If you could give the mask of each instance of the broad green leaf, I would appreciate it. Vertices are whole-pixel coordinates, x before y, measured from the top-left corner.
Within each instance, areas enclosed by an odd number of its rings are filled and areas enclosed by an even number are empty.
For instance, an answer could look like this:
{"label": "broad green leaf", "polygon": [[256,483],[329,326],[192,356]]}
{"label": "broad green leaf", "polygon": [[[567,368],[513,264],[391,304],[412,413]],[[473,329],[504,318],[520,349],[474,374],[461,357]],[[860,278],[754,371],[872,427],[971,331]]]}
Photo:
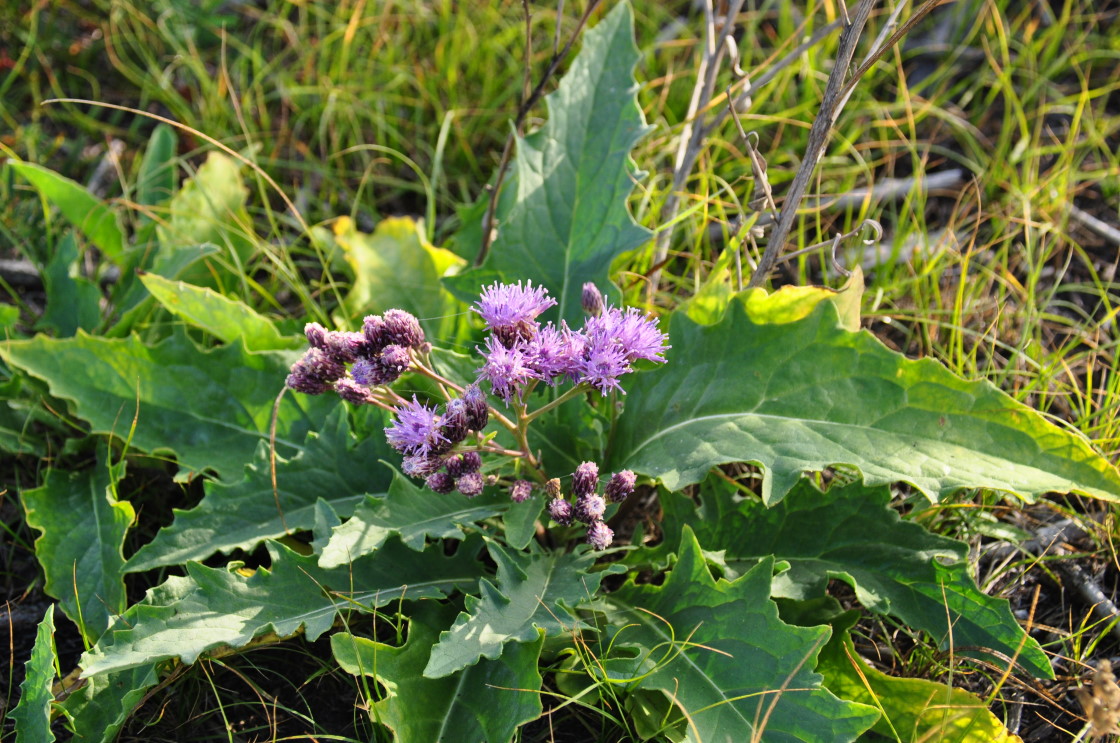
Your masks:
{"label": "broad green leaf", "polygon": [[282,336],[273,323],[239,300],[224,296],[208,288],[195,286],[181,281],[172,281],[155,274],[144,273],[139,277],[142,283],[152,295],[166,310],[227,343],[231,343],[239,338],[243,339],[247,348],[252,351],[293,349],[307,346],[305,339]]}
{"label": "broad green leaf", "polygon": [[9,304],[0,305],[0,329],[8,330],[14,328],[20,317],[20,312],[19,307]]}
{"label": "broad green leaf", "polygon": [[489,492],[470,500],[456,492],[440,494],[414,484],[400,473],[394,475],[386,496],[366,497],[354,512],[353,518],[336,528],[318,563],[325,568],[337,567],[380,548],[390,536],[397,535],[403,544],[414,550],[423,550],[427,539],[453,538],[462,539],[465,535],[460,526],[477,522],[498,514],[507,508],[510,501],[491,488]]}
{"label": "broad green leaf", "polygon": [[[53,339],[43,336],[0,344],[0,359],[46,381],[53,395],[74,402],[76,414],[91,424],[94,433],[127,434],[132,416],[139,415],[131,444],[146,452],[175,452],[182,467],[195,472],[211,469],[227,480],[240,477],[260,441],[267,441],[275,399],[297,354],[284,352],[248,353],[240,343],[204,352],[183,335],[177,334],[150,348],[137,338],[113,339],[93,337],[81,332],[72,339]],[[279,456],[290,457],[300,450],[307,431],[317,427],[338,401],[287,393],[278,408],[276,445]]]}
{"label": "broad green leaf", "polygon": [[734,582],[713,579],[694,535],[686,527],[677,564],[662,585],[637,584],[632,579],[597,605],[606,610],[611,632],[602,634],[598,656],[612,683],[662,691],[680,707],[689,721],[688,740],[698,743],[740,743],[760,734],[765,741],[850,741],[871,726],[877,713],[866,706],[843,701],[821,686],[821,676],[813,672],[817,655],[829,637],[828,627],[799,628],[782,622],[769,596],[773,561],[766,558]]}
{"label": "broad green leaf", "polygon": [[442,597],[455,590],[472,590],[482,570],[473,550],[466,543],[450,558],[437,549],[417,554],[394,540],[375,553],[333,570],[319,569],[314,556],[301,556],[276,541],[268,543],[272,569],[259,568],[248,578],[238,570],[209,568],[193,561],[186,564],[187,576],[175,577],[148,591],[143,601],[130,607],[81,661],[84,676],[117,671],[174,658],[190,665],[204,652],[224,646],[236,649],[250,643],[254,637],[272,633],[283,638],[302,631],[312,642],[328,630],[338,617],[350,610],[370,611],[406,597],[412,599]]}
{"label": "broad green leaf", "polygon": [[80,252],[72,233],[68,233],[57,242],[55,250],[43,272],[42,277],[47,300],[46,310],[36,324],[36,329],[50,329],[59,337],[73,336],[79,328],[88,331],[94,330],[100,322],[100,307],[101,293],[96,285],[76,272]]}
{"label": "broad green leaf", "polygon": [[176,187],[178,171],[175,160],[176,156],[177,138],[173,127],[160,123],[153,131],[142,159],[136,185],[136,202],[144,206],[153,206],[161,204],[171,199]]}
{"label": "broad green leaf", "polygon": [[890,493],[887,487],[868,488],[858,483],[821,492],[807,481],[800,481],[783,501],[769,508],[756,501],[733,502],[731,490],[711,477],[702,488],[702,506],[697,510],[688,499],[675,494],[663,497],[665,544],[670,551],[689,526],[707,549],[722,550],[725,563],[736,570],[770,557],[789,563],[789,570],[775,577],[772,595],[784,598],[807,599],[825,595],[828,579],[840,579],[853,587],[861,604],[875,612],[897,616],[908,625],[931,633],[945,651],[956,645],[958,654],[984,657],[999,665],[1012,656],[1036,676],[1053,678],[1051,667],[1039,644],[1023,632],[1011,612],[1007,601],[985,595],[968,573],[967,544],[931,534],[919,524],[903,521],[889,505]]}
{"label": "broad green leaf", "polygon": [[39,625],[31,656],[25,664],[25,677],[20,686],[21,696],[19,702],[9,715],[14,722],[16,743],[48,743],[56,739],[50,728],[50,706],[53,700],[52,686],[55,676],[56,654],[54,640],[54,605],[51,603]]}
{"label": "broad green leaf", "polygon": [[103,674],[83,680],[83,686],[70,694],[61,704],[70,722],[69,727],[73,734],[72,740],[82,743],[111,743],[116,740],[117,733],[144,698],[146,691],[160,681],[154,664],[147,664],[118,672]]}
{"label": "broad green leaf", "polygon": [[93,468],[75,472],[53,469],[48,470],[43,486],[21,492],[21,497],[28,525],[42,533],[35,542],[35,553],[44,571],[46,593],[60,600],[62,610],[83,632],[90,641],[96,640],[109,625],[111,618],[123,611],[127,603],[123,581],[123,546],[125,535],[135,517],[132,505],[115,497],[116,484],[123,475],[123,464],[110,465],[108,448],[100,445],[96,464]]}
{"label": "broad green leaf", "polygon": [[872,728],[875,732],[894,740],[917,743],[921,741],[945,741],[955,743],[1022,743],[1022,738],[1009,732],[978,697],[966,691],[928,680],[892,677],[873,668],[857,655],[848,632],[843,632],[821,651],[817,668],[824,676],[826,686],[840,697],[880,708],[882,715]]}
{"label": "broad green leaf", "polygon": [[438,634],[454,618],[454,611],[432,602],[421,602],[410,616],[407,643],[401,647],[394,647],[346,633],[331,636],[332,650],[341,667],[349,673],[373,676],[386,690],[386,697],[375,703],[372,718],[391,728],[396,743],[430,743],[434,741],[510,741],[519,725],[537,718],[542,710],[540,691],[542,679],[537,666],[544,636],[534,642],[518,643],[507,649],[499,659],[482,661],[455,674],[436,679],[426,678],[422,673]]}
{"label": "broad green leaf", "polygon": [[516,550],[522,550],[526,548],[536,532],[537,521],[541,516],[547,500],[540,491],[534,491],[534,495],[527,500],[520,503],[511,503],[503,516],[506,544]]}
{"label": "broad green leaf", "polygon": [[633,40],[631,8],[627,3],[621,3],[585,34],[582,49],[554,92],[547,96],[548,120],[541,130],[518,140],[509,188],[517,189],[513,201],[502,200],[497,215],[498,233],[481,271],[471,271],[450,282],[462,299],[477,294],[477,289],[497,275],[507,282],[526,280],[548,288],[560,306],[552,313],[578,326],[582,321],[580,294],[584,282],[594,282],[603,290],[618,295],[608,281],[609,266],[616,257],[645,243],[652,233],[633,222],[626,205],[636,178],[629,151],[647,130],[636,97],[637,85],[631,72],[640,57]]}
{"label": "broad green leaf", "polygon": [[44,167],[32,163],[9,160],[8,165],[33,185],[45,199],[57,207],[64,217],[80,231],[112,261],[119,263],[123,256],[125,245],[124,236],[115,213],[107,205],[76,182]]}
{"label": "broad green leaf", "polygon": [[[206,244],[216,245],[233,264],[242,266],[249,260],[254,250],[255,239],[251,220],[246,209],[248,192],[240,173],[240,163],[221,152],[211,152],[193,177],[186,181],[169,203],[169,216],[157,229],[159,251],[151,267],[152,272],[169,277],[177,275],[168,269],[184,260],[180,254],[185,252],[190,263],[202,256],[199,252]],[[194,284],[208,283],[213,278],[205,267],[195,266],[179,277]]]}
{"label": "broad green leaf", "polygon": [[990,488],[1032,497],[1051,491],[1078,492],[1112,501],[1120,500],[1120,473],[1078,434],[1059,428],[985,381],[962,381],[932,359],[911,361],[885,347],[867,331],[849,332],[839,326],[835,306],[809,295],[814,309],[799,320],[800,302],[775,306],[775,296],[750,289],[733,302],[720,323],[703,327],[676,312],[670,327],[669,364],[637,375],[627,386],[627,407],[618,424],[609,463],[614,469],[628,468],[659,478],[671,491],[702,480],[712,466],[730,462],[755,462],[764,467],[763,496],[767,503],[779,501],[805,472],[840,464],[858,467],[869,486],[905,480],[934,500],[965,486]]}
{"label": "broad green leaf", "polygon": [[466,596],[466,607],[449,630],[442,633],[423,672],[427,678],[438,678],[455,673],[485,658],[493,660],[502,655],[505,644],[512,642],[525,643],[537,640],[539,628],[548,636],[561,634],[584,625],[572,614],[572,608],[593,598],[604,572],[588,573],[596,555],[586,550],[571,553],[509,552],[493,541],[487,543],[489,553],[497,566],[496,584],[484,578],[479,583],[480,596]]}
{"label": "broad green leaf", "polygon": [[372,436],[360,441],[350,432],[345,405],[338,404],[323,424],[321,430],[307,433],[301,451],[288,460],[278,456],[276,463],[277,494],[273,492],[270,449],[267,442],[258,443],[255,457],[240,482],[229,484],[212,481],[205,483],[205,496],[197,506],[188,510],[176,510],[173,523],[159,531],[154,539],[129,559],[125,570],[133,572],[205,558],[219,551],[228,553],[236,549],[250,550],[265,539],[315,527],[317,502],[324,499],[338,516],[349,516],[367,493],[385,493],[393,472],[379,461],[391,452],[383,436]]}
{"label": "broad green leaf", "polygon": [[462,263],[452,252],[429,245],[420,224],[408,217],[386,218],[379,223],[372,234],[360,232],[349,217],[341,217],[334,222],[334,235],[354,275],[354,281],[344,301],[347,316],[356,320],[367,314],[379,313],[392,308],[405,309],[417,317],[429,335],[441,337],[441,329],[454,311],[455,302],[440,283],[440,278]]}

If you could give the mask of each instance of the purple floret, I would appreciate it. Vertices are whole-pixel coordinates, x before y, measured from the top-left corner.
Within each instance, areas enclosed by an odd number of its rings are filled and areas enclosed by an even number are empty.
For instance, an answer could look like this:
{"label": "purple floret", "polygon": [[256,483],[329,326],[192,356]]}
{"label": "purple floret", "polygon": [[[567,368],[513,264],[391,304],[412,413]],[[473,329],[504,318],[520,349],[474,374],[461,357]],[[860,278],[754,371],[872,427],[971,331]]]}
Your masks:
{"label": "purple floret", "polygon": [[605,491],[605,496],[607,500],[613,503],[618,503],[626,499],[634,490],[636,479],[635,473],[629,470],[623,470],[613,475],[608,482]]}
{"label": "purple floret", "polygon": [[384,324],[384,336],[389,344],[395,344],[418,349],[425,341],[424,333],[416,317],[404,310],[398,309],[390,309],[385,312],[382,317]]}
{"label": "purple floret", "polygon": [[589,461],[583,461],[577,468],[573,474],[572,479],[572,489],[577,498],[592,494],[597,490],[599,479],[599,473],[597,463]]}
{"label": "purple floret", "polygon": [[408,348],[404,346],[395,344],[391,344],[384,347],[379,358],[379,362],[386,373],[391,374],[396,378],[408,368],[411,362],[411,357]]}
{"label": "purple floret", "polygon": [[414,396],[412,402],[406,402],[396,410],[396,417],[391,426],[385,429],[386,439],[392,447],[410,456],[427,456],[437,451],[447,442],[440,431],[439,418],[434,408],[429,408],[418,402]]}
{"label": "purple floret", "polygon": [[466,405],[467,425],[470,430],[481,431],[487,425],[489,418],[489,408],[484,394],[476,383],[466,387],[461,398]]}
{"label": "purple floret", "polygon": [[662,363],[666,360],[662,354],[668,347],[666,343],[668,336],[659,330],[656,318],[649,317],[636,308],[628,308],[624,311],[613,307],[607,309],[601,316],[588,319],[584,327],[584,332],[593,346],[616,345],[628,362],[643,359]]}
{"label": "purple floret", "polygon": [[472,498],[482,493],[485,480],[480,472],[470,472],[459,477],[456,481],[456,489],[463,495]]}
{"label": "purple floret", "polygon": [[321,324],[314,322],[308,322],[303,329],[310,346],[316,348],[323,349],[328,331]]}
{"label": "purple floret", "polygon": [[460,398],[453,398],[446,403],[444,414],[441,419],[441,431],[445,438],[453,445],[463,441],[469,433],[467,410],[467,404]]}
{"label": "purple floret", "polygon": [[561,498],[555,498],[548,503],[549,514],[553,521],[563,526],[570,526],[573,519],[573,510],[571,505],[568,501]]}
{"label": "purple floret", "polygon": [[372,353],[378,353],[390,342],[387,337],[385,329],[385,323],[382,317],[377,315],[370,315],[365,317],[363,321],[362,332],[370,346]]}
{"label": "purple floret", "polygon": [[455,479],[445,472],[436,472],[426,477],[426,483],[427,487],[437,493],[444,494],[451,493],[455,488]]}
{"label": "purple floret", "polygon": [[581,496],[577,499],[573,509],[573,515],[576,520],[588,524],[601,520],[605,512],[606,504],[603,498],[596,494],[592,494]]}
{"label": "purple floret", "polygon": [[539,329],[536,335],[524,345],[525,363],[543,379],[554,385],[556,378],[566,375],[574,379],[578,377],[578,367],[584,344],[583,339],[569,329],[565,324],[559,329],[550,323]]}
{"label": "purple floret", "polygon": [[509,349],[493,336],[486,339],[485,365],[478,370],[480,377],[489,381],[495,395],[500,397],[508,404],[521,387],[532,380],[543,377],[528,365],[528,360],[520,345]]}
{"label": "purple floret", "polygon": [[589,342],[582,358],[575,365],[579,382],[589,384],[605,396],[610,390],[615,389],[624,392],[617,378],[633,370],[623,350],[618,344],[606,339]]}
{"label": "purple floret", "polygon": [[516,284],[506,284],[496,283],[484,289],[479,300],[472,309],[480,315],[491,331],[503,344],[511,346],[518,339],[530,339],[535,332],[538,325],[535,318],[541,313],[556,304],[544,287],[533,287],[530,281],[523,287],[520,281]]}
{"label": "purple floret", "polygon": [[607,548],[612,544],[614,535],[613,531],[603,521],[597,521],[590,524],[587,531],[587,541],[595,550],[603,550]]}

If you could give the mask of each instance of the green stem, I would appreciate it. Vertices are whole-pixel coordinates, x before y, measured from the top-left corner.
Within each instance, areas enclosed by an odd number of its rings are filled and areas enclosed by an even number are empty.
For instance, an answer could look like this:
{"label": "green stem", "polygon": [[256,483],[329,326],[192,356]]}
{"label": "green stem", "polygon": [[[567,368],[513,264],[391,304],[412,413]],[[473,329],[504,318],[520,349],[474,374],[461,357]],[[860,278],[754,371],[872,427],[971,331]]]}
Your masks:
{"label": "green stem", "polygon": [[576,396],[583,393],[588,389],[588,385],[580,384],[570,389],[552,401],[544,405],[531,413],[525,415],[524,418],[526,424]]}

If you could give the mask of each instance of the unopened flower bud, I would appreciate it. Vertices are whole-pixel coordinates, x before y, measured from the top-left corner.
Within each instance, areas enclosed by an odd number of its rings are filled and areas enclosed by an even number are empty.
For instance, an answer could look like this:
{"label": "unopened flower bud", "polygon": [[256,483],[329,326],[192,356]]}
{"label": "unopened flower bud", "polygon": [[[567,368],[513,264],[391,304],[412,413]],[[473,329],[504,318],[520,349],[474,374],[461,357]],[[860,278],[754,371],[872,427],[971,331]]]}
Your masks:
{"label": "unopened flower bud", "polygon": [[416,317],[406,311],[399,309],[390,309],[383,314],[384,328],[385,335],[389,343],[410,347],[419,347],[425,340],[423,331]]}
{"label": "unopened flower bud", "polygon": [[570,526],[573,518],[572,507],[568,501],[561,498],[555,498],[549,502],[548,508],[550,516],[555,522],[563,526]]}
{"label": "unopened flower bud", "polygon": [[457,490],[463,495],[467,497],[474,497],[482,493],[484,485],[484,478],[478,471],[465,474],[458,478],[455,483]]}
{"label": "unopened flower bud", "polygon": [[635,473],[629,470],[623,470],[613,475],[608,482],[605,489],[605,496],[608,501],[614,503],[618,503],[626,499],[634,490],[636,479]]}
{"label": "unopened flower bud", "polygon": [[451,493],[455,488],[455,479],[445,472],[436,472],[426,477],[426,483],[427,487],[437,493],[444,494]]}
{"label": "unopened flower bud", "polygon": [[604,307],[604,299],[602,294],[594,283],[588,282],[583,284],[581,298],[582,307],[585,312],[593,317],[597,317],[602,314]]}
{"label": "unopened flower bud", "polygon": [[319,348],[309,348],[291,368],[291,372],[287,379],[287,385],[293,389],[308,394],[320,394],[331,389],[332,383],[343,377],[346,372],[345,367]]}
{"label": "unopened flower bud", "polygon": [[396,378],[408,368],[411,362],[411,358],[407,347],[395,344],[391,344],[384,347],[378,360],[384,370]]}
{"label": "unopened flower bud", "polygon": [[335,383],[335,390],[343,400],[356,405],[366,404],[371,402],[371,391],[366,387],[358,383],[351,379],[342,379]]}
{"label": "unopened flower bud", "polygon": [[445,461],[446,470],[451,477],[457,479],[467,472],[464,468],[463,458],[461,454],[456,454],[447,458]]}
{"label": "unopened flower bud", "polygon": [[606,504],[603,498],[595,493],[578,497],[573,510],[573,515],[576,520],[588,524],[601,520],[605,512]]}
{"label": "unopened flower bud", "polygon": [[472,384],[465,389],[461,398],[466,406],[466,419],[468,428],[473,431],[481,431],[487,425],[489,417],[489,410],[485,396],[478,385]]}
{"label": "unopened flower bud", "polygon": [[589,525],[587,532],[587,541],[595,550],[603,550],[607,548],[612,544],[614,533],[603,521],[595,521]]}
{"label": "unopened flower bud", "polygon": [[362,331],[368,342],[372,353],[378,353],[390,342],[387,336],[385,328],[385,322],[381,316],[373,315],[364,317]]}
{"label": "unopened flower bud", "polygon": [[385,370],[378,359],[372,359],[360,358],[351,366],[351,375],[356,382],[369,386],[377,386],[389,384],[396,379],[396,375]]}
{"label": "unopened flower bud", "polygon": [[476,451],[469,451],[462,454],[463,470],[466,473],[477,472],[481,467],[481,455]]}
{"label": "unopened flower bud", "polygon": [[438,456],[434,457],[420,454],[407,456],[402,460],[402,470],[406,476],[417,478],[426,478],[439,470],[443,465],[443,461]]}
{"label": "unopened flower bud", "polygon": [[308,322],[304,328],[304,332],[311,347],[320,349],[324,349],[325,341],[328,332],[321,324],[314,322]]}
{"label": "unopened flower bud", "polygon": [[340,363],[352,363],[362,356],[367,355],[370,346],[363,333],[347,332],[327,332],[324,339],[323,350]]}
{"label": "unopened flower bud", "polygon": [[574,494],[579,497],[591,494],[597,490],[599,479],[598,467],[595,462],[585,461],[578,466],[572,477],[572,489]]}
{"label": "unopened flower bud", "polygon": [[510,497],[513,502],[518,503],[524,502],[530,498],[532,494],[532,485],[529,481],[523,480],[516,480],[510,488]]}
{"label": "unopened flower bud", "polygon": [[467,422],[466,403],[459,397],[448,401],[445,407],[445,412],[441,419],[441,434],[454,445],[464,440],[469,432],[469,427]]}
{"label": "unopened flower bud", "polygon": [[544,489],[546,494],[551,498],[555,499],[560,497],[561,493],[561,483],[559,478],[552,478],[545,483]]}

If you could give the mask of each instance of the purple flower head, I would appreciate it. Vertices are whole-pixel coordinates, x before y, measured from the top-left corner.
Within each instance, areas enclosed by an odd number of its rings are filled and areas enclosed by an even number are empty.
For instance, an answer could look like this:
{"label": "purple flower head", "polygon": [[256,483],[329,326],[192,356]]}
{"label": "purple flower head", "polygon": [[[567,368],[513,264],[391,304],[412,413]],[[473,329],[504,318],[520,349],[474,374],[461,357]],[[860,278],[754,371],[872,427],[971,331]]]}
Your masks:
{"label": "purple flower head", "polygon": [[558,329],[550,323],[539,329],[536,335],[525,344],[526,364],[543,379],[554,385],[556,378],[566,375],[575,378],[584,342],[564,324]]}
{"label": "purple flower head", "polygon": [[587,495],[581,496],[577,499],[573,509],[573,515],[576,520],[588,524],[601,520],[605,512],[606,504],[603,498],[596,494],[592,493]]}
{"label": "purple flower head", "polygon": [[470,451],[462,453],[462,462],[463,472],[467,473],[479,471],[482,463],[480,454],[476,451]]}
{"label": "purple flower head", "polygon": [[483,489],[485,480],[480,472],[471,472],[461,476],[457,479],[455,484],[458,491],[464,496],[473,498],[481,493]]}
{"label": "purple flower head", "polygon": [[425,341],[424,333],[416,317],[406,311],[399,309],[390,309],[383,314],[384,328],[384,333],[388,343],[414,348],[420,347]]}
{"label": "purple flower head", "polygon": [[577,498],[595,493],[598,486],[599,478],[598,467],[596,463],[589,461],[585,461],[578,466],[572,477],[572,489]]}
{"label": "purple flower head", "polygon": [[324,347],[327,331],[320,323],[310,322],[304,326],[304,332],[310,346],[315,348],[324,349]]}
{"label": "purple flower head", "polygon": [[391,344],[384,347],[379,358],[379,363],[386,372],[393,375],[394,379],[406,370],[409,366],[411,362],[411,358],[408,348],[404,346],[395,344]]}
{"label": "purple flower head", "polygon": [[666,360],[662,354],[667,347],[666,342],[668,336],[659,330],[657,319],[646,315],[636,308],[628,308],[624,311],[613,307],[607,309],[600,317],[589,318],[584,327],[584,331],[592,346],[618,345],[627,362],[643,359],[662,363]]}
{"label": "purple flower head", "polygon": [[378,353],[390,342],[387,336],[385,328],[385,322],[381,316],[374,315],[370,315],[365,317],[363,321],[362,332],[369,344],[372,353]]}
{"label": "purple flower head", "polygon": [[369,344],[364,335],[360,333],[337,331],[328,331],[325,335],[323,343],[323,350],[340,363],[350,363],[369,353]]}
{"label": "purple flower head", "polygon": [[369,388],[350,379],[343,378],[335,383],[335,390],[343,400],[356,405],[366,404],[372,402],[372,396]]}
{"label": "purple flower head", "polygon": [[455,398],[448,401],[445,407],[445,412],[441,419],[441,432],[452,445],[457,444],[465,439],[469,431],[467,416],[467,406],[462,398]]}
{"label": "purple flower head", "polygon": [[376,386],[388,384],[396,379],[396,375],[387,372],[382,366],[379,359],[372,359],[360,358],[351,366],[351,376],[357,383],[368,386]]}
{"label": "purple flower head", "polygon": [[455,479],[445,472],[436,472],[426,477],[426,483],[427,487],[437,493],[444,494],[451,493],[455,488]]}
{"label": "purple flower head", "polygon": [[621,346],[616,343],[592,340],[586,347],[582,358],[575,365],[579,382],[588,384],[597,389],[604,396],[613,388],[625,393],[619,384],[618,377],[633,370]]}
{"label": "purple flower head", "polygon": [[532,484],[525,480],[516,480],[510,488],[510,497],[513,502],[518,503],[524,502],[530,498],[532,494]]}
{"label": "purple flower head", "polygon": [[489,408],[484,394],[476,383],[466,387],[461,398],[466,405],[467,423],[469,430],[480,431],[487,425],[489,418]]}
{"label": "purple flower head", "polygon": [[453,478],[457,479],[466,473],[462,455],[458,454],[454,454],[447,458],[445,463],[447,473]]}
{"label": "purple flower head", "polygon": [[540,379],[541,375],[529,366],[527,357],[519,345],[509,349],[492,335],[486,342],[487,351],[484,355],[486,364],[478,370],[480,377],[488,380],[494,393],[503,399],[508,404],[521,387],[533,379]]}
{"label": "purple flower head", "polygon": [[332,383],[343,377],[346,372],[345,367],[319,348],[309,348],[292,366],[286,381],[287,386],[297,391],[309,394],[320,394],[331,389]]}
{"label": "purple flower head", "polygon": [[544,287],[533,287],[530,281],[523,287],[520,281],[516,284],[507,284],[495,283],[484,289],[479,300],[472,309],[480,315],[491,331],[504,345],[512,346],[517,339],[530,339],[535,332],[538,325],[535,318],[542,312],[556,304]]}
{"label": "purple flower head", "polygon": [[626,499],[634,490],[636,479],[635,473],[629,470],[623,470],[613,475],[608,482],[605,489],[605,496],[607,500],[613,503],[618,503]]}
{"label": "purple flower head", "polygon": [[405,456],[402,462],[402,470],[404,474],[410,477],[421,478],[426,478],[438,472],[443,465],[441,457],[421,454]]}
{"label": "purple flower head", "polygon": [[396,410],[396,417],[392,425],[384,430],[389,444],[394,448],[410,456],[427,456],[439,450],[446,441],[440,432],[438,416],[434,408],[429,408],[418,402],[414,395],[412,403],[406,402]]}
{"label": "purple flower head", "polygon": [[595,550],[603,550],[607,548],[612,544],[614,535],[613,531],[603,521],[595,521],[588,526],[587,533],[587,541]]}
{"label": "purple flower head", "polygon": [[553,521],[563,526],[567,526],[571,525],[573,517],[573,510],[571,505],[568,501],[561,498],[555,498],[548,503],[549,514]]}
{"label": "purple flower head", "polygon": [[583,285],[581,295],[581,304],[584,311],[590,316],[595,317],[601,315],[604,309],[604,299],[602,294],[593,282],[588,282]]}

